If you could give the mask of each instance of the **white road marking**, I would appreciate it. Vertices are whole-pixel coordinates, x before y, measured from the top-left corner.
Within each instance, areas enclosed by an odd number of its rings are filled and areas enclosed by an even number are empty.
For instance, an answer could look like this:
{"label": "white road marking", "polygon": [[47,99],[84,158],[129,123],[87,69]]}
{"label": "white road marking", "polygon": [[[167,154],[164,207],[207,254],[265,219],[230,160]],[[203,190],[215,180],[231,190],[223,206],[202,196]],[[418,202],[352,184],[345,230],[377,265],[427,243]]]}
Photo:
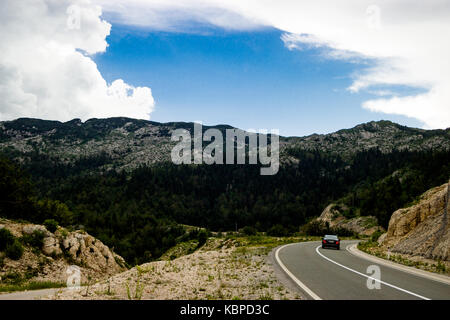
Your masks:
{"label": "white road marking", "polygon": [[299,243],[291,243],[293,244],[288,244],[280,247],[276,250],[275,254],[275,258],[276,260],[279,265],[288,276],[302,289],[310,296],[315,300],[322,300],[320,297],[311,290],[303,283],[289,271],[287,267],[282,263],[279,257],[279,251],[284,248],[288,246],[297,244]]}
{"label": "white road marking", "polygon": [[383,281],[379,280],[357,271],[343,265],[327,257],[321,253],[319,252],[319,248],[322,246],[320,245],[316,247],[316,251],[320,256],[329,261],[345,269],[350,271],[367,278],[380,282],[380,283],[398,290],[425,300],[431,300],[431,299],[401,288]]}
{"label": "white road marking", "polygon": [[450,277],[438,274],[431,273],[431,272],[402,265],[393,262],[389,260],[387,260],[368,254],[357,249],[357,244],[349,244],[346,248],[351,254],[357,257],[379,264],[405,272],[424,278],[446,284],[450,286]]}

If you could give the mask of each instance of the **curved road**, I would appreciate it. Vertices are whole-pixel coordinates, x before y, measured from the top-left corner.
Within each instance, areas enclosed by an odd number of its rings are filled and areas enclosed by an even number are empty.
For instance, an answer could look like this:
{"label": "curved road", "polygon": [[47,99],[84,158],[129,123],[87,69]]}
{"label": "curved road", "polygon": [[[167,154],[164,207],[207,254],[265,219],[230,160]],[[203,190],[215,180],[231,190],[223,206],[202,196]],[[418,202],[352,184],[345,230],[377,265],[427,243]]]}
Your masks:
{"label": "curved road", "polygon": [[[426,278],[367,260],[350,253],[346,248],[358,241],[341,241],[341,250],[321,248],[321,242],[304,242],[287,245],[279,248],[275,254],[281,263],[280,265],[288,275],[310,299],[329,299],[352,300],[364,299],[377,300],[398,300],[417,299],[421,300],[436,299],[450,299],[450,284]],[[374,276],[373,271],[368,272],[368,267],[375,265],[380,268],[380,282],[369,277]],[[368,289],[367,283],[379,285],[379,289],[374,288]]]}

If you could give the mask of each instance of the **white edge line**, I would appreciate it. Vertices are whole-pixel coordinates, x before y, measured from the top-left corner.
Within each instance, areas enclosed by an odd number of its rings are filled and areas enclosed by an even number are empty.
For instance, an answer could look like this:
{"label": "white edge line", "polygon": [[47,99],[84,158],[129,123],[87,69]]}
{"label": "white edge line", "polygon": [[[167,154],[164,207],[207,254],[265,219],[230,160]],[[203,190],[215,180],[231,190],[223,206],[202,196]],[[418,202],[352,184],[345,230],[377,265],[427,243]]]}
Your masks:
{"label": "white edge line", "polygon": [[293,244],[288,244],[280,247],[276,250],[275,254],[275,258],[278,264],[289,277],[303,290],[311,297],[315,300],[323,300],[311,290],[303,283],[289,271],[287,267],[282,263],[280,258],[279,257],[279,251],[284,248],[288,246],[298,244],[296,243],[291,243]]}
{"label": "white edge line", "polygon": [[320,245],[316,247],[316,252],[323,258],[345,269],[372,280],[376,281],[380,283],[398,290],[406,293],[420,298],[424,300],[431,300],[431,299],[401,288],[383,281],[378,279],[376,279],[367,275],[352,269],[341,264],[327,257],[321,253],[319,251]]}
{"label": "white edge line", "polygon": [[355,256],[374,262],[402,271],[421,277],[450,285],[450,278],[443,278],[443,276],[433,274],[428,271],[413,268],[408,266],[400,265],[389,260],[387,260],[368,254],[357,249],[357,244],[347,245],[346,249]]}

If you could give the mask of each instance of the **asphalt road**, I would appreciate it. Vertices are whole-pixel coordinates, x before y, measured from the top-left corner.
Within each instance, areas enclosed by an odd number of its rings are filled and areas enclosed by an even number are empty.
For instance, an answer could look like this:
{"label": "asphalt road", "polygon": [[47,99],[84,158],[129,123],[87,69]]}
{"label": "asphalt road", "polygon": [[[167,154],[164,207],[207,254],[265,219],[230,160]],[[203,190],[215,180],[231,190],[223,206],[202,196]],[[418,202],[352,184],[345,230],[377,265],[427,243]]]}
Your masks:
{"label": "asphalt road", "polygon": [[49,289],[33,290],[17,292],[9,293],[4,293],[0,294],[0,300],[32,300],[39,299],[46,296],[53,295],[60,289],[56,289],[53,288]]}
{"label": "asphalt road", "polygon": [[[406,272],[370,261],[355,255],[346,250],[347,246],[356,243],[356,241],[341,241],[341,250],[331,249],[322,249],[319,242],[306,242],[287,245],[278,250],[278,258],[284,266],[292,279],[310,299],[373,300],[446,299],[450,299],[450,285],[445,283]],[[379,267],[380,275],[379,281],[374,280],[371,276],[375,276],[372,271],[368,273],[368,266],[375,265]],[[379,284],[379,289],[374,288],[375,284]],[[368,281],[372,289],[367,286]]]}

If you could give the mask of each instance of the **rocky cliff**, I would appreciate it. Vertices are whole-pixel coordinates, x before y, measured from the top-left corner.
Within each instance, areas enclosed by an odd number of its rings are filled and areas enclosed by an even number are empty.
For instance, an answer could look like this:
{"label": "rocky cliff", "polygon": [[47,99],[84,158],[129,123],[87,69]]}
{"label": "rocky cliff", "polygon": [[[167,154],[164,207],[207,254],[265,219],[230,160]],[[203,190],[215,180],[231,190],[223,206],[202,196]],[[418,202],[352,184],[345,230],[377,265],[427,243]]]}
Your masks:
{"label": "rocky cliff", "polygon": [[405,254],[412,256],[420,256],[427,259],[439,260],[446,261],[450,261],[450,239],[449,216],[448,211],[450,192],[449,188],[449,184],[445,184],[429,190],[422,195],[417,203],[409,207],[400,209],[394,212],[390,220],[387,233],[380,238],[379,241],[382,247],[391,252]]}
{"label": "rocky cliff", "polygon": [[13,274],[27,280],[66,282],[68,266],[77,265],[81,272],[81,281],[104,279],[126,269],[124,259],[116,254],[100,241],[83,231],[69,231],[65,228],[59,227],[52,233],[45,226],[25,223],[20,223],[0,218],[0,229],[6,229],[23,247],[23,254],[19,257],[12,259],[0,251],[0,281]]}

